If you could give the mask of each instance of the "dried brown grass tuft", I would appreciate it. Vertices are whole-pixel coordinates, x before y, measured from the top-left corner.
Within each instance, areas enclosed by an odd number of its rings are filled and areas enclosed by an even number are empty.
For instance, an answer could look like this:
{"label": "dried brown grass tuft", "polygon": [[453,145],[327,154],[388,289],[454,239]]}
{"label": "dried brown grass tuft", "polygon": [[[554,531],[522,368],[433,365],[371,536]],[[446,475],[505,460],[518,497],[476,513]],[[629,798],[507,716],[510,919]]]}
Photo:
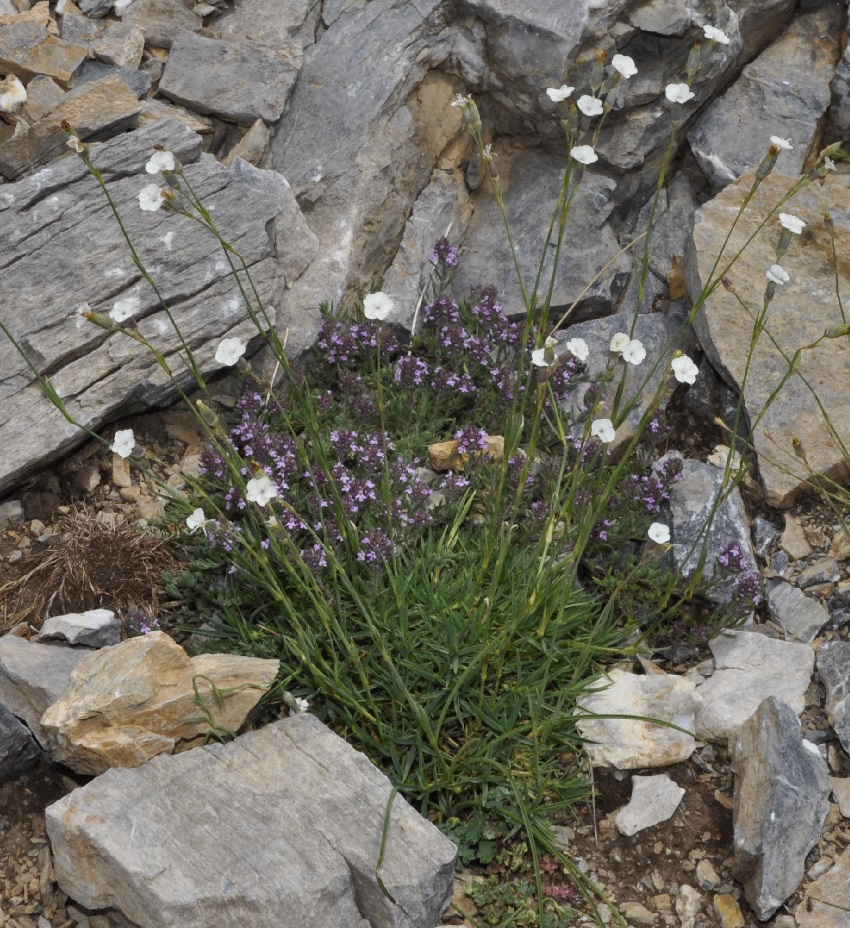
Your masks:
{"label": "dried brown grass tuft", "polygon": [[179,570],[179,564],[165,539],[131,525],[115,525],[98,519],[90,511],[79,509],[64,516],[56,528],[61,537],[39,556],[36,564],[24,575],[0,586],[0,632],[24,621],[36,628],[49,616],[107,607],[123,618],[129,607],[136,607],[156,617],[165,594],[162,578],[163,572]]}

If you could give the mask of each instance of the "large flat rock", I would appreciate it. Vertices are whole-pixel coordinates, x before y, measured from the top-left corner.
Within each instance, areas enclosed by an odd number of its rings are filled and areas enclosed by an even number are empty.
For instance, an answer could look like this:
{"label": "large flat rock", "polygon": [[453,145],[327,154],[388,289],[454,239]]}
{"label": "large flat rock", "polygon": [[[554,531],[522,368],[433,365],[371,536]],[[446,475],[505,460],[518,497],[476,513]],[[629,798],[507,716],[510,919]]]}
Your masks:
{"label": "large flat rock", "polygon": [[[78,156],[72,155],[0,190],[0,272],[7,301],[3,320],[37,367],[50,373],[51,381],[77,421],[92,430],[118,415],[130,414],[174,397],[177,391],[146,349],[120,332],[107,332],[76,317],[76,307],[85,302],[95,311],[108,314],[118,300],[131,300],[140,332],[156,345],[184,385],[192,379],[179,353],[180,344],[156,296],[137,270],[106,200]],[[138,192],[155,179],[143,170],[155,143],[170,149],[186,164],[186,176],[214,215],[223,236],[242,254],[263,301],[272,307],[285,288],[286,267],[303,267],[310,255],[302,256],[304,242],[284,234],[301,216],[285,178],[236,161],[230,170],[200,151],[202,139],[177,120],[163,120],[92,147],[92,158],[103,174],[141,259],[152,273],[204,375],[220,368],[213,356],[223,336],[256,337],[227,261],[213,237],[196,222],[179,215],[139,210]],[[0,341],[0,494],[27,474],[85,440],[85,433],[67,422],[41,392],[24,360],[4,337]],[[294,309],[289,320],[296,336],[312,313],[319,318],[318,304]]]}
{"label": "large flat rock", "polygon": [[[755,316],[763,308],[767,269],[776,262],[775,249],[782,229],[776,216],[764,221],[795,181],[774,171],[759,187],[731,234],[720,269],[755,235],[741,258],[725,272],[735,287],[735,294],[719,286],[702,306],[694,322],[699,341],[715,368],[733,388],[742,389],[746,415],[753,428],[752,441],[759,458],[759,469],[768,505],[788,509],[803,489],[810,473],[793,446],[796,438],[811,470],[839,483],[850,477],[850,464],[830,431],[847,447],[850,442],[850,392],[847,388],[850,365],[847,338],[825,339],[814,349],[801,352],[799,371],[781,386],[795,352],[821,338],[827,328],[843,322],[834,294],[850,290],[850,231],[844,222],[835,220],[835,248],[838,260],[837,275],[832,263],[832,241],[822,219],[830,211],[836,218],[850,212],[850,176],[830,175],[822,182],[807,186],[780,208],[807,222],[803,237],[794,236],[782,263],[791,281],[777,289],[767,314],[766,329],[758,342],[744,383]],[[752,169],[699,210],[685,262],[685,278],[691,299],[695,302],[706,283],[735,217],[755,178]],[[771,396],[782,386],[769,408]]]}
{"label": "large flat rock", "polygon": [[58,883],[71,898],[93,910],[118,908],[130,921],[145,928],[245,928],[433,928],[449,898],[454,877],[455,845],[397,795],[393,801],[381,870],[376,874],[391,784],[372,764],[313,717],[303,713],[241,737],[227,745],[211,745],[174,756],[158,757],[136,770],[112,770],[49,807],[46,816]]}

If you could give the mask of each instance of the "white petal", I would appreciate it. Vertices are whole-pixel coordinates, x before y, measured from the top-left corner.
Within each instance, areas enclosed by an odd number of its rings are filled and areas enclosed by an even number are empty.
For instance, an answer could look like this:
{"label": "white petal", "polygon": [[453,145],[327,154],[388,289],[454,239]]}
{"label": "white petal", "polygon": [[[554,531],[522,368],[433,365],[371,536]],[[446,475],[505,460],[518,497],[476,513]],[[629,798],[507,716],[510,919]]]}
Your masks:
{"label": "white petal", "polygon": [[587,165],[595,162],[599,159],[591,145],[580,145],[573,147],[570,151],[570,156],[575,160],[582,164]]}
{"label": "white petal", "polygon": [[129,457],[133,452],[135,445],[135,439],[133,429],[117,430],[110,448],[114,453],[123,458]]}
{"label": "white petal", "polygon": [[670,540],[670,529],[665,523],[654,522],[650,527],[647,534],[652,541],[658,544],[667,544]]}
{"label": "white petal", "polygon": [[611,63],[613,67],[622,77],[627,78],[633,77],[638,71],[632,58],[628,56],[619,54],[615,54],[612,59]]}
{"label": "white petal", "polygon": [[553,102],[561,102],[568,98],[573,92],[575,88],[565,84],[558,88],[547,88],[546,92],[547,94]]}
{"label": "white petal", "polygon": [[771,136],[770,139],[771,143],[783,150],[793,150],[793,147],[791,139],[786,139],[776,136]]}
{"label": "white petal", "polygon": [[577,107],[585,115],[589,117],[600,115],[603,113],[603,101],[589,95],[582,95],[576,102]]}
{"label": "white petal", "polygon": [[665,90],[665,94],[668,100],[672,102],[683,104],[694,98],[695,94],[690,89],[687,83],[673,83],[666,86]]}
{"label": "white petal", "polygon": [[792,214],[780,213],[779,216],[779,221],[784,228],[795,234],[801,234],[802,230],[806,225],[806,223]]}
{"label": "white petal", "polygon": [[394,303],[384,292],[377,292],[370,294],[364,298],[363,304],[365,318],[372,320],[383,321],[394,308]]}

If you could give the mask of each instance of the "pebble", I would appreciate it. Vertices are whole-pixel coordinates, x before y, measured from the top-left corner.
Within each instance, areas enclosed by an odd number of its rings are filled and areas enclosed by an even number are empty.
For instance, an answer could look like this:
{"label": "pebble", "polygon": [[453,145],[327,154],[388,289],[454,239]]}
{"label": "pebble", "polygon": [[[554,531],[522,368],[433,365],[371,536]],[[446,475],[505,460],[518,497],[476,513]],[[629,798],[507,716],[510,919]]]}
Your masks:
{"label": "pebble", "polygon": [[683,884],[678,890],[675,906],[675,910],[681,921],[681,928],[695,928],[696,918],[699,912],[702,900],[701,896],[697,890],[687,884]]}
{"label": "pebble", "polygon": [[784,517],[785,521],[785,528],[781,536],[780,545],[792,560],[799,560],[807,557],[812,554],[812,549],[801,527],[790,513],[786,513]]}
{"label": "pebble", "polygon": [[700,888],[704,890],[710,890],[714,889],[720,884],[721,880],[713,866],[709,860],[703,859],[697,864],[696,871],[696,875]]}
{"label": "pebble", "polygon": [[815,563],[801,571],[797,579],[797,584],[802,590],[815,584],[830,583],[840,579],[840,571],[836,560],[832,558],[825,558],[819,560]]}
{"label": "pebble", "polygon": [[13,564],[19,561],[23,557],[23,553],[20,549],[12,550],[7,559],[9,564]]}
{"label": "pebble", "polygon": [[713,908],[722,928],[745,928],[745,922],[740,908],[734,897],[728,894],[716,894],[713,900]]}
{"label": "pebble", "polygon": [[639,903],[633,902],[627,902],[620,905],[620,911],[625,918],[631,923],[650,926],[654,924],[657,918],[657,914],[649,910]]}

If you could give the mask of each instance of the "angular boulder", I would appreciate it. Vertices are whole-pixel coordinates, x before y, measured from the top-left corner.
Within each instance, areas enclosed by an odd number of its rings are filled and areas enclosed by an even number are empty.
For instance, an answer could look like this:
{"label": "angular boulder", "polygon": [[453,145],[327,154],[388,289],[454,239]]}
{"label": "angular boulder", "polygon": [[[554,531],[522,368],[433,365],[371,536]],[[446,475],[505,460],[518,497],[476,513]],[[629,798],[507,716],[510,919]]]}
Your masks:
{"label": "angular boulder", "polygon": [[835,640],[824,643],[817,653],[817,669],[826,692],[826,703],[825,707],[828,719],[845,751],[850,751],[850,642]]}
{"label": "angular boulder", "polygon": [[10,711],[0,704],[0,784],[15,779],[35,764],[41,754],[39,747],[28,728],[19,721]]}
{"label": "angular boulder", "polygon": [[732,768],[736,776],[733,805],[734,856],[736,876],[744,884],[746,897],[758,918],[763,921],[771,917],[787,898],[795,892],[804,877],[806,856],[819,839],[829,806],[829,781],[827,764],[814,745],[804,740],[795,711],[772,696],[765,700],[742,728],[732,746]]}
{"label": "angular boulder", "polygon": [[98,775],[113,767],[136,767],[157,755],[181,749],[211,737],[231,736],[243,723],[247,715],[274,681],[280,661],[222,654],[205,654],[190,659],[183,649],[163,632],[156,632],[89,653],[78,664],[62,696],[47,709],[40,722],[52,741],[54,757],[78,773]]}
{"label": "angular boulder", "polygon": [[122,633],[121,623],[110,609],[95,609],[80,613],[73,613],[49,618],[44,621],[38,636],[38,641],[61,640],[73,646],[82,646],[92,648],[99,648],[117,644],[121,641]]}
{"label": "angular boulder", "polygon": [[[391,783],[370,762],[309,714],[301,714],[245,735],[228,744],[213,744],[174,756],[162,756],[135,770],[112,770],[49,807],[46,816],[57,879],[63,891],[90,910],[117,909],[133,924],[147,928],[245,928],[433,928],[451,896],[456,846],[397,795],[391,801]],[[389,819],[380,867],[384,822]]]}

